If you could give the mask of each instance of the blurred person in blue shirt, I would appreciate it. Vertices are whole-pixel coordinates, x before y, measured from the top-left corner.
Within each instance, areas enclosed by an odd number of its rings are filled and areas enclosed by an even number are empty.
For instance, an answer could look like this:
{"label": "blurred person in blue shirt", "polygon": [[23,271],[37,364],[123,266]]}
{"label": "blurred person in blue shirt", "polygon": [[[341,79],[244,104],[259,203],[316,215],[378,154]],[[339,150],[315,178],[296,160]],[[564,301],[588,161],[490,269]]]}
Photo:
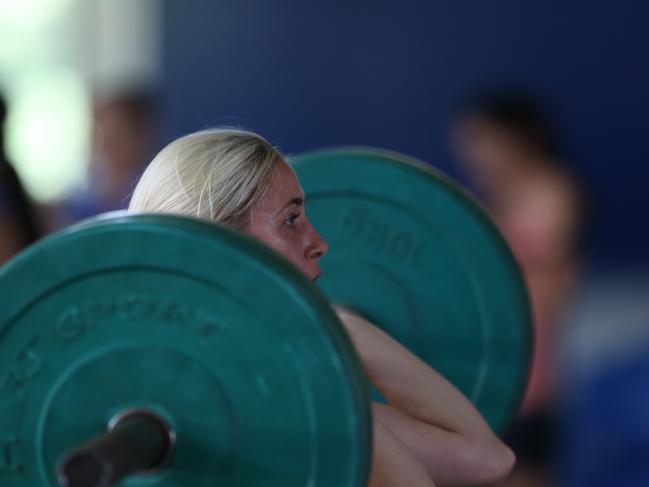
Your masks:
{"label": "blurred person in blue shirt", "polygon": [[86,184],[69,198],[58,205],[58,226],[65,226],[85,218],[109,211],[125,209],[132,190],[144,167],[152,155],[155,132],[155,120],[156,110],[154,97],[150,93],[134,91],[99,97],[95,101],[93,120],[93,151]]}

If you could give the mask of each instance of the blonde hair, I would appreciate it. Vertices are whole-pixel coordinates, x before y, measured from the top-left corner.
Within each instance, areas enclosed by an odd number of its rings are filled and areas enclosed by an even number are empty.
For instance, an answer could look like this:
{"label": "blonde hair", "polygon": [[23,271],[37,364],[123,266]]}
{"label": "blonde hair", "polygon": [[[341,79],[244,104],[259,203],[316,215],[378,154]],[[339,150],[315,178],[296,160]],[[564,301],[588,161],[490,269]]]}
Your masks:
{"label": "blonde hair", "polygon": [[176,140],[165,147],[149,164],[136,186],[129,205],[129,210],[136,211],[182,214],[225,223],[240,229],[248,224],[252,207],[262,197],[268,186],[273,169],[285,158],[279,151],[259,135],[245,131],[233,129],[211,129],[190,134]]}

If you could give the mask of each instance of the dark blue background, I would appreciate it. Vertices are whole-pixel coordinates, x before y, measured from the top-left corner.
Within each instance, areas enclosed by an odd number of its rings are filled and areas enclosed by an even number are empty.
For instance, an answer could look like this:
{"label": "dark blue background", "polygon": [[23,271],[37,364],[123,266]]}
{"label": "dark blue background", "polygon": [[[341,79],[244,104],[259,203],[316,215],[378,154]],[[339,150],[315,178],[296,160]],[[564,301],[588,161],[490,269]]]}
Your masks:
{"label": "dark blue background", "polygon": [[591,189],[594,223],[587,245],[595,264],[649,264],[649,152],[647,114],[649,107],[649,4],[637,1],[619,2],[589,1],[558,2],[545,0],[469,2],[456,0],[441,2],[405,0],[398,2],[376,1],[168,0],[164,1],[164,75],[162,89],[165,140],[212,125],[236,124],[259,132],[286,152],[294,153],[330,145],[372,145],[396,150],[421,158],[459,177],[448,149],[447,131],[450,115],[467,97],[486,87],[502,85],[524,87],[540,94],[554,111],[568,156]]}

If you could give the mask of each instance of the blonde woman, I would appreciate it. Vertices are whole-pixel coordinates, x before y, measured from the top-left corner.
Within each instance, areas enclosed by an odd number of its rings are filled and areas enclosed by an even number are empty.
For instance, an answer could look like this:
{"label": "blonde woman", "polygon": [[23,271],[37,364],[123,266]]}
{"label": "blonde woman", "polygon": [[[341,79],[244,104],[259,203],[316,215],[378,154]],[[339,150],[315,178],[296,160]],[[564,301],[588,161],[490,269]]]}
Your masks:
{"label": "blonde woman", "polygon": [[[367,377],[388,401],[388,405],[372,404],[374,439],[370,486],[479,486],[496,484],[508,474],[514,463],[513,454],[494,434],[470,402],[452,385],[389,336],[367,321],[343,309],[336,310],[361,358]],[[198,132],[178,139],[162,150],[149,165],[137,185],[129,206],[129,210],[181,214],[224,223],[256,238],[287,258],[313,281],[321,274],[318,261],[327,251],[327,245],[310,223],[305,213],[303,192],[292,169],[280,152],[261,137],[249,132],[222,129]]]}

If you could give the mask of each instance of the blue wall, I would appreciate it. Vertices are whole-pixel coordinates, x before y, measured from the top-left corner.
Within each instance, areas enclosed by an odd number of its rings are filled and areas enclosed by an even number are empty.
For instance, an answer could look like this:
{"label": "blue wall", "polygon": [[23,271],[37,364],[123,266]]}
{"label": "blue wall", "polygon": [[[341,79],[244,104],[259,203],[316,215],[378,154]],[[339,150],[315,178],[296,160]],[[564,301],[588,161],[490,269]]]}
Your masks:
{"label": "blue wall", "polygon": [[163,95],[166,139],[217,124],[236,124],[258,131],[289,154],[326,146],[347,144],[380,146],[417,156],[457,176],[446,142],[448,118],[457,105],[480,88],[501,84],[526,87],[545,96],[556,113],[569,156],[591,189],[596,220],[588,245],[596,264],[649,262],[649,144],[647,116],[649,109],[649,4],[638,2],[573,1],[569,2],[491,0],[487,2],[404,0],[389,2],[374,0],[285,1],[275,0],[165,0]]}

